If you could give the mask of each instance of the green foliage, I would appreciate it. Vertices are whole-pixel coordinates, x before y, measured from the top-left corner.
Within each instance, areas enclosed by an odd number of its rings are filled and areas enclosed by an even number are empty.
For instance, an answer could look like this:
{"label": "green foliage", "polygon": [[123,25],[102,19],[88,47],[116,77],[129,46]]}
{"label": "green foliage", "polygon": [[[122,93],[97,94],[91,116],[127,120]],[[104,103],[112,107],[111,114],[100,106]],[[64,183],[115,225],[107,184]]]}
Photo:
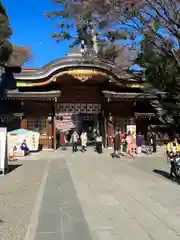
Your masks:
{"label": "green foliage", "polygon": [[[108,22],[105,18],[101,18],[91,7],[87,7],[86,3],[89,1],[72,1],[64,0],[66,1],[58,0],[52,1],[56,4],[59,4],[61,10],[53,11],[49,11],[45,14],[47,18],[57,21],[56,27],[59,28],[57,32],[52,34],[52,36],[58,43],[65,40],[71,40],[69,47],[72,48],[76,47],[80,45],[82,40],[83,40],[87,49],[93,50],[93,40],[92,27],[94,32],[98,46],[98,56],[104,58],[108,59],[113,60],[118,56],[119,52],[117,45],[119,40],[126,40],[128,36],[126,31],[118,30],[110,30],[109,28],[105,28],[108,26]],[[74,25],[76,28],[76,34],[73,33]]]}
{"label": "green foliage", "polygon": [[12,31],[9,25],[8,17],[6,13],[5,9],[2,3],[2,1],[0,1],[0,65],[4,65],[8,60],[12,52],[12,46],[10,42],[8,40],[12,33]]}
{"label": "green foliage", "polygon": [[112,61],[116,61],[115,60],[118,56],[120,52],[120,47],[118,45],[112,44],[109,45],[102,43],[99,44],[99,50],[98,55],[101,59],[102,58]]}
{"label": "green foliage", "polygon": [[9,24],[8,16],[7,16],[5,8],[1,0],[0,3],[0,64],[1,66],[8,65],[20,66],[22,65],[32,57],[32,53],[30,49],[28,47],[13,45],[10,43],[9,38],[11,36],[12,32],[12,30]]}
{"label": "green foliage", "polygon": [[[166,113],[174,117],[175,123],[179,125],[180,113],[180,36],[179,11],[180,9],[179,0],[168,0],[164,1],[148,0],[143,0],[141,5],[137,5],[129,9],[128,18],[122,21],[125,27],[127,25],[130,33],[131,31],[133,38],[141,36],[143,40],[136,46],[139,51],[139,53],[135,63],[139,64],[143,68],[145,69],[146,81],[150,92],[154,88],[168,93],[168,99],[161,99],[161,103],[166,111]],[[117,7],[113,12],[113,16],[117,16],[118,13],[121,7]],[[121,2],[121,0],[116,0],[116,4]],[[117,17],[118,21],[121,19]]]}
{"label": "green foliage", "polygon": [[[168,98],[160,101],[165,110],[167,115],[173,116],[173,117],[177,126],[180,124],[179,118],[180,114],[180,67],[174,57],[167,52],[162,49],[156,47],[155,43],[157,39],[153,35],[154,40],[152,42],[152,35],[148,35],[147,32],[144,39],[141,43],[141,50],[135,62],[145,69],[146,80],[149,86],[151,86],[149,90],[154,88],[162,91],[167,92]],[[180,50],[177,48],[175,54],[178,55],[180,54]]]}

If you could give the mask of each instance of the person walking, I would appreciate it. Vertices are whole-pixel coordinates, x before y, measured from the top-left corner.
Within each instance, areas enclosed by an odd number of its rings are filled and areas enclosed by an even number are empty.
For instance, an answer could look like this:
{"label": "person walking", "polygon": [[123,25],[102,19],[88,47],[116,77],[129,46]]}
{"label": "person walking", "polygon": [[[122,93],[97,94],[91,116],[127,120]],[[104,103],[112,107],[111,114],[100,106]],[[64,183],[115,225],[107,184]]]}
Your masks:
{"label": "person walking", "polygon": [[135,158],[136,150],[137,152],[136,138],[136,133],[134,132],[132,132],[132,141],[133,139],[132,144],[132,153]]}
{"label": "person walking", "polygon": [[132,135],[130,131],[129,130],[127,137],[126,136],[127,144],[127,155],[128,153],[131,157],[135,158],[133,154],[133,148],[134,140]]}
{"label": "person walking", "polygon": [[80,139],[81,137],[81,147],[83,148],[80,150],[84,153],[86,151],[87,143],[87,133],[86,132],[82,132]]}
{"label": "person walking", "polygon": [[60,145],[62,150],[66,150],[66,143],[65,138],[65,134],[62,130],[60,133]]}
{"label": "person walking", "polygon": [[78,151],[77,147],[79,136],[77,132],[75,131],[74,131],[71,138],[72,146],[72,151],[73,153]]}
{"label": "person walking", "polygon": [[152,155],[152,146],[153,140],[152,139],[152,135],[150,131],[147,132],[146,143],[146,150],[147,154],[148,154]]}
{"label": "person walking", "polygon": [[122,145],[123,137],[124,137],[122,132],[120,130],[119,134],[120,138],[120,148],[119,152],[121,155],[122,151]]}
{"label": "person walking", "polygon": [[137,143],[137,154],[141,154],[142,150],[142,146],[143,138],[141,133],[139,132],[137,136],[136,145]]}
{"label": "person walking", "polygon": [[119,153],[120,145],[120,136],[119,131],[116,131],[113,141],[114,143],[114,151],[112,155],[113,158],[120,158],[119,154],[117,153]]}
{"label": "person walking", "polygon": [[156,134],[154,131],[152,134],[152,143],[153,153],[156,153],[157,151],[157,149],[156,144],[157,146],[156,141]]}
{"label": "person walking", "polygon": [[102,136],[98,133],[96,137],[96,152],[100,154],[102,153]]}
{"label": "person walking", "polygon": [[69,146],[70,144],[71,138],[71,134],[68,130],[66,133],[66,145]]}
{"label": "person walking", "polygon": [[58,129],[56,129],[56,149],[58,149],[60,145],[60,133]]}
{"label": "person walking", "polygon": [[126,134],[124,134],[124,136],[122,140],[122,155],[125,156],[126,156],[127,150],[127,145]]}

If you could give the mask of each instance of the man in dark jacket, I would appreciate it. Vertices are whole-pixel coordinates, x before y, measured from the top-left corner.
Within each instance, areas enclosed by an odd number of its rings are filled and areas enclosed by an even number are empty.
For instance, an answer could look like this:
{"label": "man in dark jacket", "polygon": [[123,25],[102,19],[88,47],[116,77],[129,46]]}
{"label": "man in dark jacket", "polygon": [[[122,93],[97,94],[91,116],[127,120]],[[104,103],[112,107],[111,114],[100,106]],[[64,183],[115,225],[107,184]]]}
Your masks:
{"label": "man in dark jacket", "polygon": [[112,155],[113,159],[114,158],[117,157],[115,158],[120,158],[119,153],[118,155],[120,148],[120,132],[118,131],[117,130],[114,136],[113,143],[114,141],[114,151]]}
{"label": "man in dark jacket", "polygon": [[156,150],[156,134],[153,132],[148,132],[147,135],[147,144],[146,142],[147,148],[147,152],[148,154],[152,154],[154,152],[155,154]]}
{"label": "man in dark jacket", "polygon": [[142,148],[143,138],[142,134],[139,132],[137,136],[136,142],[137,146],[137,154],[140,154],[142,152]]}
{"label": "man in dark jacket", "polygon": [[157,149],[156,144],[157,146],[156,141],[156,134],[154,131],[152,134],[152,142],[153,152],[156,153]]}

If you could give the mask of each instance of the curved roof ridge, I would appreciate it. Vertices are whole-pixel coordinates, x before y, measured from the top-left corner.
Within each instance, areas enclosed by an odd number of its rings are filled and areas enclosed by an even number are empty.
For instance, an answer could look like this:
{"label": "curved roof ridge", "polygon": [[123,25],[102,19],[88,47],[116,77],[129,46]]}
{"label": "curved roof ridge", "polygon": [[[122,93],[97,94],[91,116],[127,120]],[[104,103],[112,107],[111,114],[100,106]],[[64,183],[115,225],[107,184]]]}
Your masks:
{"label": "curved roof ridge", "polygon": [[31,79],[31,80],[42,79],[49,76],[55,72],[66,68],[77,67],[77,68],[82,67],[102,69],[102,71],[112,71],[112,74],[116,75],[116,78],[122,72],[122,68],[121,70],[120,67],[111,62],[103,59],[98,58],[94,58],[78,56],[64,56],[64,57],[54,60],[50,62],[42,67],[32,71],[27,69],[19,74],[15,74],[15,78],[19,80],[24,79],[22,80],[26,80]]}

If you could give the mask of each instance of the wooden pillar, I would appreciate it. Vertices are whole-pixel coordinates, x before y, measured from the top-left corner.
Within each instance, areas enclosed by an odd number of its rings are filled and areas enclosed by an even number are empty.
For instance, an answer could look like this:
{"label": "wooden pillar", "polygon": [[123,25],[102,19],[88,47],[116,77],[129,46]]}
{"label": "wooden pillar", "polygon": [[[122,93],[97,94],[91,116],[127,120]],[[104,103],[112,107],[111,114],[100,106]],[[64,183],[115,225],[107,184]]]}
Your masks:
{"label": "wooden pillar", "polygon": [[22,119],[21,122],[21,128],[23,129],[27,129],[28,125],[27,127],[27,119]]}
{"label": "wooden pillar", "polygon": [[53,116],[53,149],[56,150],[56,125],[55,116]]}
{"label": "wooden pillar", "polygon": [[107,147],[107,126],[106,117],[103,109],[100,115],[100,132],[103,138],[103,146],[106,147]]}
{"label": "wooden pillar", "polygon": [[52,147],[53,149],[53,117],[51,116],[50,115],[51,119],[52,120],[47,119],[47,125],[48,139],[48,143],[47,147],[51,149]]}
{"label": "wooden pillar", "polygon": [[52,117],[53,115],[52,119],[52,123],[53,125],[52,124],[53,138],[53,148],[55,151],[56,147],[56,125],[55,110],[55,105],[57,100],[55,97],[55,99],[52,103]]}
{"label": "wooden pillar", "polygon": [[105,147],[109,146],[107,144],[107,135],[108,137],[107,132],[107,119],[105,115],[103,121],[104,119],[104,147]]}
{"label": "wooden pillar", "polygon": [[[27,118],[23,118],[22,120],[21,118],[21,128],[23,129],[27,129],[28,127],[28,123]],[[24,107],[25,109],[24,105],[24,101],[21,101],[17,103],[21,106],[21,110],[23,113],[24,115]]]}
{"label": "wooden pillar", "polygon": [[107,141],[108,147],[112,148],[113,146],[113,139],[114,131],[113,124],[110,120],[109,122],[109,118],[107,121]]}

